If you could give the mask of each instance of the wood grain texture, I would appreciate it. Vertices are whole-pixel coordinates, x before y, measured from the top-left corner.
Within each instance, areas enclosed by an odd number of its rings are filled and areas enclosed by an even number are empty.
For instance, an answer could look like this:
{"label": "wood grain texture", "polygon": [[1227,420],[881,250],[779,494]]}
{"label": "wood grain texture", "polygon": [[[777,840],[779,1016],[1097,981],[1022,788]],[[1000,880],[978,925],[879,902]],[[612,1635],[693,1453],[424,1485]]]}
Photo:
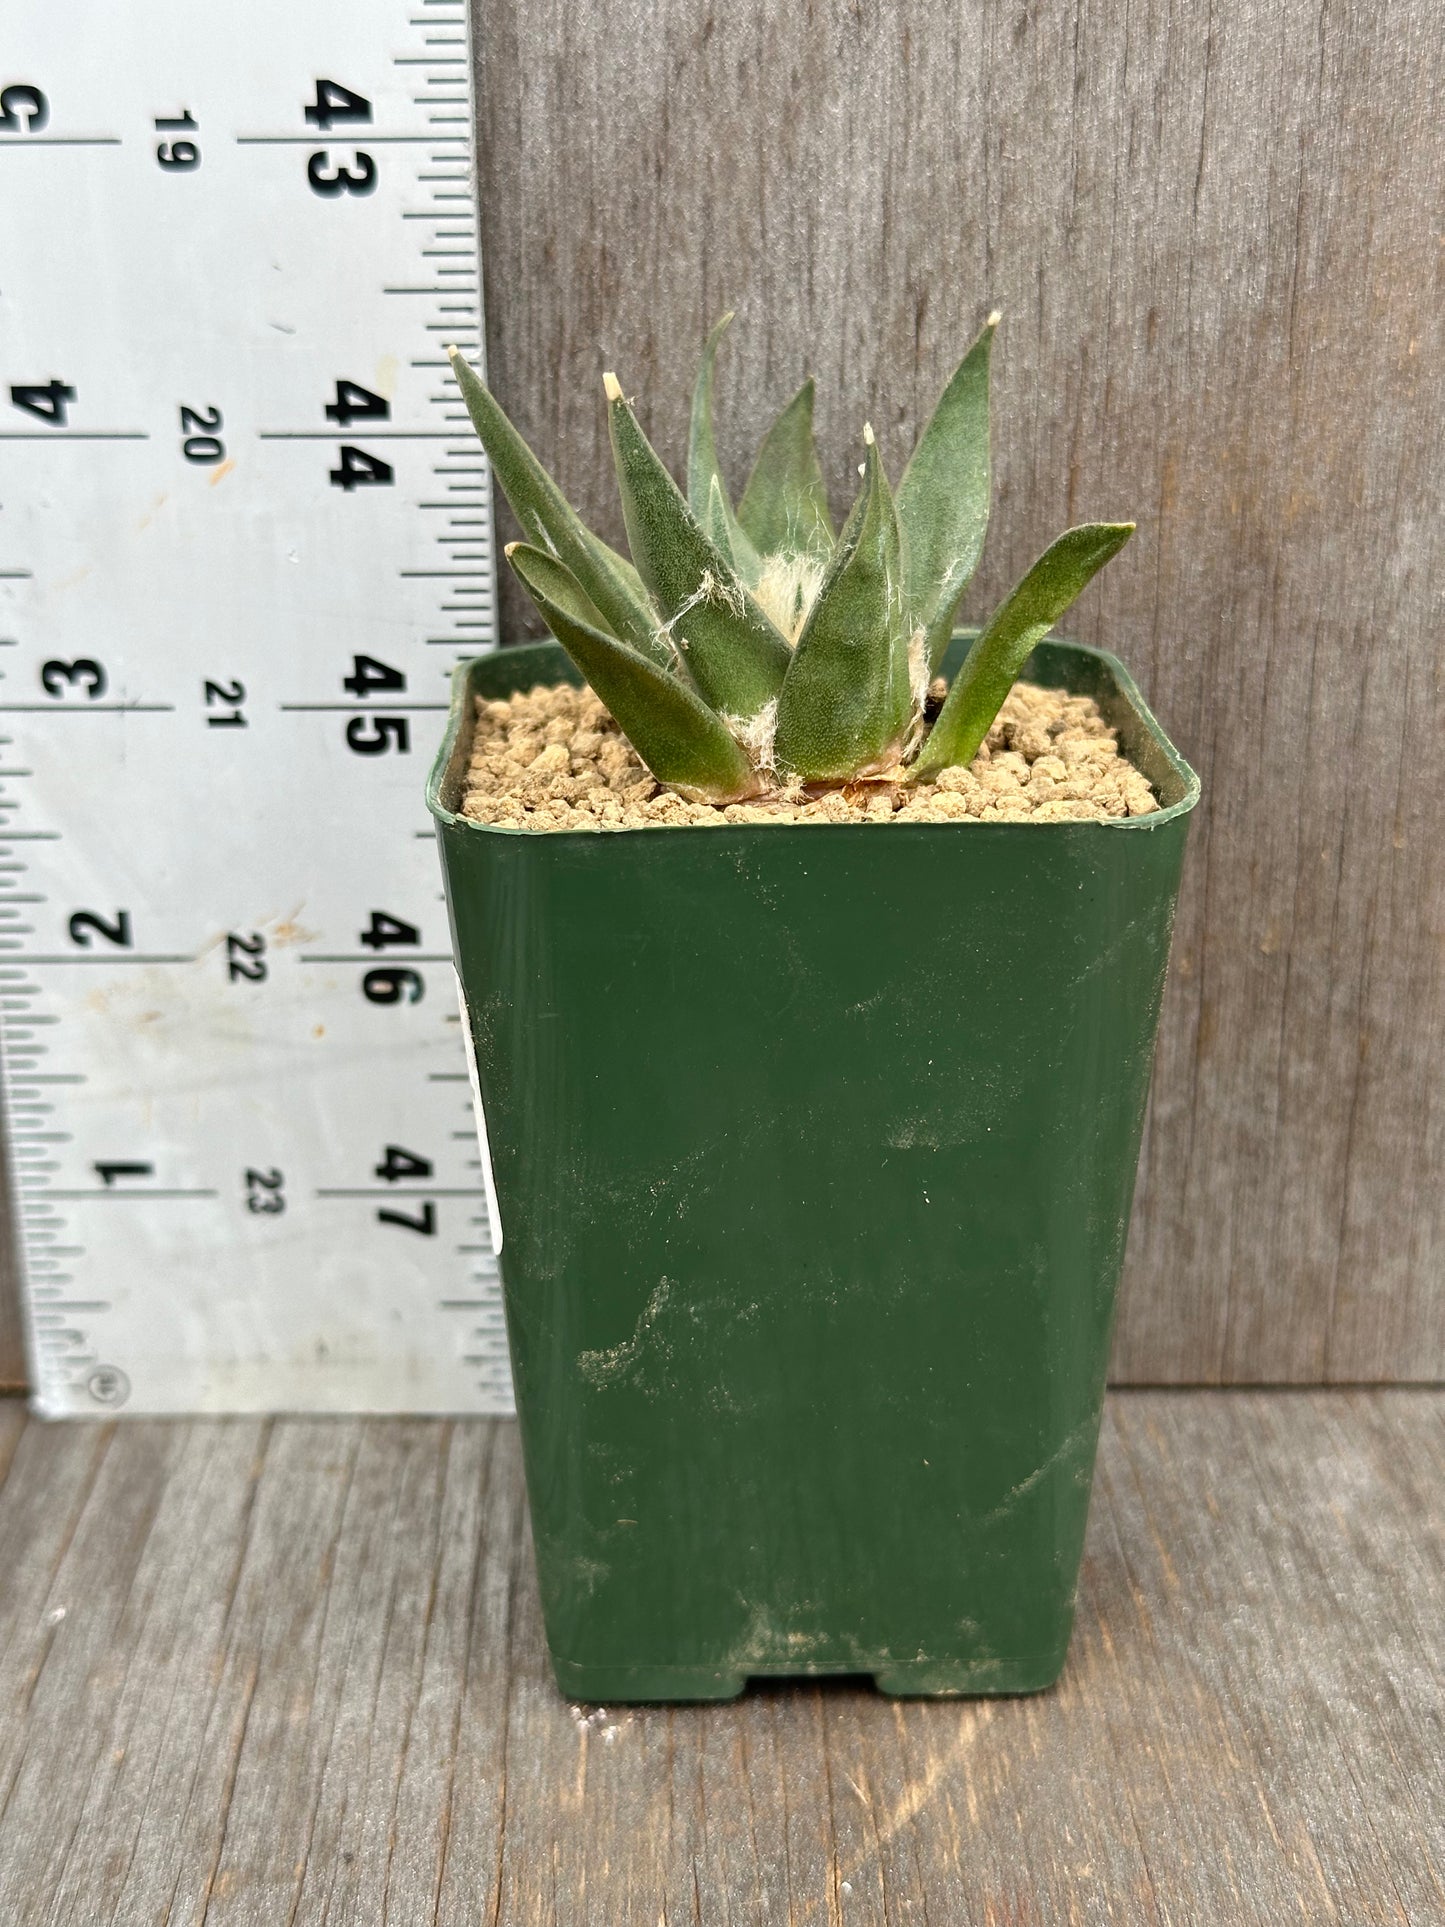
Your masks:
{"label": "wood grain texture", "polygon": [[[790,9],[647,0],[495,0],[476,14],[489,370],[500,397],[587,515],[620,538],[600,390],[601,369],[615,366],[667,458],[680,463],[693,361],[706,325],[727,305],[738,310],[722,376],[721,445],[736,488],[767,417],[812,366],[826,467],[842,507],[867,416],[894,477],[919,423],[991,303],[1006,315],[996,351],[997,520],[969,612],[983,609],[1067,521],[1138,513],[1141,532],[1069,619],[1072,633],[1123,653],[1206,785],[1181,906],[1116,1353],[1116,1377],[1135,1382],[1434,1380],[1445,1363],[1445,793],[1431,775],[1445,728],[1442,628],[1445,332],[1438,213],[1445,190],[1445,40],[1429,0],[1400,0],[1387,17],[1358,0],[1111,0],[1103,6],[818,0]],[[514,635],[527,615],[510,592],[503,606]]]}
{"label": "wood grain texture", "polygon": [[42,1425],[0,1406],[0,1919],[29,1926],[455,1927],[592,1921],[862,1924],[1270,1926],[1292,1919],[1423,1927],[1445,1916],[1445,1680],[1438,1625],[1445,1566],[1445,1394],[1428,1392],[1116,1393],[1108,1407],[1073,1650],[1060,1688],[1035,1700],[893,1703],[850,1684],[759,1686],[732,1706],[584,1710],[560,1698],[545,1669],[514,1426],[507,1422],[293,1421]]}

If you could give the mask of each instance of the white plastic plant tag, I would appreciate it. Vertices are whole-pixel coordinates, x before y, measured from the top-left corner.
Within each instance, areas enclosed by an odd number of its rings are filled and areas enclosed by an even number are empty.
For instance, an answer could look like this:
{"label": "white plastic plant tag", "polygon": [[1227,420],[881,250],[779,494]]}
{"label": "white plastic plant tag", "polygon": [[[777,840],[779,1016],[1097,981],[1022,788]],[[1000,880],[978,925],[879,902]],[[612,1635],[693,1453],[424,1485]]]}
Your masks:
{"label": "white plastic plant tag", "polygon": [[487,1207],[488,1220],[493,1254],[499,1255],[503,1245],[503,1230],[497,1199],[487,1126],[469,1012],[461,979],[454,969],[478,1143]]}

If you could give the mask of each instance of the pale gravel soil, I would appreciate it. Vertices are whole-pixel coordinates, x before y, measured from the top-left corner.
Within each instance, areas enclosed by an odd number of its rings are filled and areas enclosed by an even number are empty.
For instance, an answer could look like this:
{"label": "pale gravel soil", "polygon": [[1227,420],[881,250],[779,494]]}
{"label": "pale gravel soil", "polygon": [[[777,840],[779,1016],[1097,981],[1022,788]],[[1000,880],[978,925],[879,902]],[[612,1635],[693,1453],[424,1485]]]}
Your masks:
{"label": "pale gravel soil", "polygon": [[777,822],[789,823],[1094,820],[1151,814],[1159,805],[1149,782],[1126,758],[1092,698],[1021,683],[1015,685],[971,767],[942,770],[935,783],[911,786],[891,776],[813,793],[780,793],[724,807],[687,802],[657,783],[592,691],[567,685],[543,686],[500,700],[477,699],[476,725],[461,814],[482,823],[540,830],[584,830]]}

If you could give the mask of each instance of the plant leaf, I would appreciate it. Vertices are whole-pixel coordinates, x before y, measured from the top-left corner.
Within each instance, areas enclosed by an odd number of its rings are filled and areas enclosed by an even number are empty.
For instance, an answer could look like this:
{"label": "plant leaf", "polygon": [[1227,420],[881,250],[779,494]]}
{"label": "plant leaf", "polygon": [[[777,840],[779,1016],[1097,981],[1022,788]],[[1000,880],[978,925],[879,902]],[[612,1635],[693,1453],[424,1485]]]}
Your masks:
{"label": "plant leaf", "polygon": [[1039,557],[978,635],[910,772],[911,780],[926,779],[945,767],[971,763],[1017,676],[1034,647],[1083,590],[1098,570],[1119,551],[1135,529],[1133,523],[1087,524],[1065,532]]}
{"label": "plant leaf", "polygon": [[711,479],[705,513],[702,517],[704,531],[726,561],[735,567],[735,557],[727,507],[720,478],[715,474]]}
{"label": "plant leaf", "polygon": [[716,449],[713,412],[713,395],[717,347],[733,316],[730,310],[715,324],[706,341],[693,392],[688,445],[688,501],[698,519],[712,533],[710,499],[713,482],[718,483],[729,540],[725,551],[750,586],[755,583],[761,570],[761,558],[737,521],[722,475]]}
{"label": "plant leaf", "polygon": [[657,635],[657,619],[636,569],[587,528],[480,378],[453,347],[446,350],[474,426],[490,461],[493,474],[524,531],[568,567],[614,633],[660,664],[667,665],[672,657],[665,640]]}
{"label": "plant leaf", "polygon": [[916,446],[898,487],[897,509],[905,550],[910,605],[915,620],[925,627],[930,666],[936,668],[948,647],[956,606],[976,568],[987,532],[990,498],[989,382],[991,345],[1000,316],[994,312],[952,376]]}
{"label": "plant leaf", "polygon": [[835,542],[824,482],[813,439],[814,384],[811,376],[777,417],[763,441],[738,507],[738,519],[760,556],[802,550],[826,556]]}
{"label": "plant leaf", "polygon": [[845,778],[882,767],[898,757],[913,711],[909,653],[910,627],[903,589],[899,531],[893,503],[871,428],[866,429],[865,485],[834,554],[833,561],[800,636],[779,700],[773,754],[780,772],[806,781]]}
{"label": "plant leaf", "polygon": [[[545,551],[530,544],[514,542],[506,545],[504,553],[519,580],[545,616],[539,598],[545,597],[551,609],[571,622],[599,630],[609,636],[605,621],[570,570]],[[629,646],[611,637],[615,647],[625,649]]]}
{"label": "plant leaf", "polygon": [[750,720],[776,695],[791,657],[787,642],[765,615],[728,561],[709,538],[640,429],[614,375],[604,375],[615,464],[630,547],[640,575],[660,609],[691,676],[706,701],[721,714]]}
{"label": "plant leaf", "polygon": [[515,542],[505,550],[508,560],[556,637],[657,779],[692,800],[725,804],[758,793],[759,778],[747,755],[717,715],[685,683],[601,629],[588,615],[589,600],[573,574],[543,550]]}

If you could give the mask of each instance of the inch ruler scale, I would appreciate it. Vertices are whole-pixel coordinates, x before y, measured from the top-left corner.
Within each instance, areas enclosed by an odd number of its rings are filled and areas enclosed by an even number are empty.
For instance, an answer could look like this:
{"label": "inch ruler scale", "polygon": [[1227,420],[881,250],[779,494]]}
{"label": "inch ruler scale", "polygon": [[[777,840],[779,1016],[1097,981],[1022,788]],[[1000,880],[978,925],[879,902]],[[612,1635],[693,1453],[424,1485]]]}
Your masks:
{"label": "inch ruler scale", "polygon": [[489,475],[445,366],[444,342],[481,357],[481,279],[472,165],[466,0],[266,0],[228,11],[168,0],[90,0],[59,10],[34,1],[6,24],[0,105],[0,1051],[35,1403],[45,1413],[510,1410],[510,1378],[424,774],[443,722],[452,663],[496,643]]}

